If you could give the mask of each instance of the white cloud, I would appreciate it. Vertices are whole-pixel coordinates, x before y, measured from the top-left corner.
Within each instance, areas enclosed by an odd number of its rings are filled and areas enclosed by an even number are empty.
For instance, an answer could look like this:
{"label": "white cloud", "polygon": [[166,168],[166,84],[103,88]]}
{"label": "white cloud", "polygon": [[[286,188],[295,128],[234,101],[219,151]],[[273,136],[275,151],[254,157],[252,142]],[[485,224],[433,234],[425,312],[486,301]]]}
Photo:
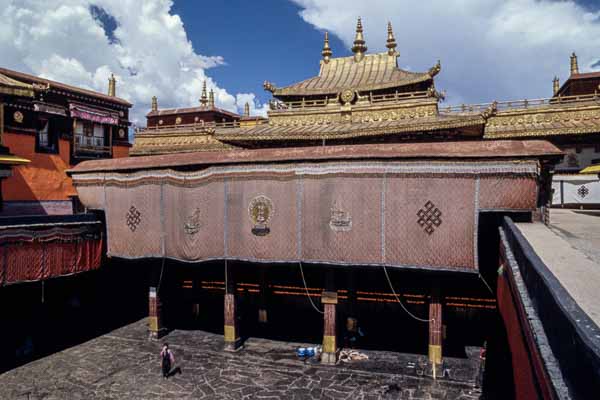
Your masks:
{"label": "white cloud", "polygon": [[442,72],[436,79],[438,89],[447,89],[449,103],[547,97],[552,95],[552,79],[557,74],[563,81],[569,76],[569,56],[573,50],[578,54],[580,71],[588,71],[600,57],[600,14],[587,11],[572,1],[528,0],[435,0],[418,2],[407,0],[291,0],[302,7],[301,16],[306,22],[335,34],[349,47],[353,41],[356,17],[361,15],[369,51],[384,51],[387,20],[392,22],[400,53],[399,65],[410,64],[415,70],[426,71],[438,59],[442,59]]}
{"label": "white cloud", "polygon": [[[106,93],[110,74],[114,73],[117,79],[117,95],[126,99],[134,104],[131,120],[139,124],[145,124],[145,114],[149,109],[152,95],[158,96],[160,107],[180,107],[196,105],[201,94],[202,81],[207,80],[207,87],[214,89],[217,106],[232,111],[243,111],[243,103],[238,106],[235,95],[230,94],[207,75],[209,69],[223,64],[224,60],[218,56],[207,56],[197,53],[188,37],[182,21],[178,15],[171,14],[172,0],[0,0],[0,65],[6,67]],[[113,40],[92,14],[91,5],[103,10],[117,22]]]}

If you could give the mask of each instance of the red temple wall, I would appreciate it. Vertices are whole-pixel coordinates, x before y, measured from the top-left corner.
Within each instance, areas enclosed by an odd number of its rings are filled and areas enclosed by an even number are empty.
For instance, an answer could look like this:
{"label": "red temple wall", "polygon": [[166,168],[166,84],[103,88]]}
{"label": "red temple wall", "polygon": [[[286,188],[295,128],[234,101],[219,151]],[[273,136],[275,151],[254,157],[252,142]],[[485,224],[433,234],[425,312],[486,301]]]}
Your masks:
{"label": "red temple wall", "polygon": [[[11,153],[30,160],[29,164],[13,168],[13,175],[2,182],[2,193],[5,201],[38,201],[69,200],[69,196],[77,194],[72,184],[72,179],[66,175],[66,171],[71,168],[70,159],[71,144],[69,140],[59,139],[59,154],[40,153],[35,151],[35,136],[23,134],[5,133],[3,137],[3,144],[9,148]],[[129,146],[114,145],[113,150],[113,158],[129,157]]]}
{"label": "red temple wall", "polygon": [[70,144],[68,140],[59,139],[59,154],[39,153],[35,151],[35,136],[22,134],[6,133],[3,136],[3,144],[9,147],[11,153],[30,160],[29,164],[20,166],[13,169],[13,175],[2,182],[2,192],[5,201],[33,201],[56,200],[68,200],[70,195],[76,195],[71,178],[67,177],[66,170],[71,167],[69,163],[70,155]]}

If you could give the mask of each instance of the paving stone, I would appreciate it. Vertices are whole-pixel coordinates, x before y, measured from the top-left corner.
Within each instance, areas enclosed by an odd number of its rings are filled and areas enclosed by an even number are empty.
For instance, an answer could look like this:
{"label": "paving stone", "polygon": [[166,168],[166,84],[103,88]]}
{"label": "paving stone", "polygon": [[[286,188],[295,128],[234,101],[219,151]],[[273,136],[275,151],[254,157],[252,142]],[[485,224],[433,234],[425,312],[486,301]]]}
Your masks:
{"label": "paving stone", "polygon": [[38,360],[0,375],[0,399],[32,400],[73,399],[273,399],[452,399],[474,400],[480,397],[480,391],[472,388],[473,367],[468,360],[447,360],[454,373],[453,379],[433,381],[430,377],[417,375],[414,371],[404,368],[409,362],[419,362],[419,355],[401,355],[397,353],[369,352],[369,362],[343,364],[332,366],[304,363],[296,359],[293,352],[296,347],[306,344],[280,342],[260,339],[246,341],[245,349],[237,353],[222,353],[222,336],[196,331],[173,331],[163,341],[168,341],[176,357],[175,367],[181,368],[181,372],[166,380],[161,377],[158,353],[162,342],[147,341],[146,321],[142,320],[74,347]]}

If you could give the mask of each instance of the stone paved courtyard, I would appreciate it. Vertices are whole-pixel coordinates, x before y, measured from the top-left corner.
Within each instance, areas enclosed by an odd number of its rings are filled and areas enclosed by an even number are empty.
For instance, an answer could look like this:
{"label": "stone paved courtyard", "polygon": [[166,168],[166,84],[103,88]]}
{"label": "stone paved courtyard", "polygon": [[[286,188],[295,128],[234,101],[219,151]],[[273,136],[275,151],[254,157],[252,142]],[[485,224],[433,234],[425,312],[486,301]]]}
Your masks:
{"label": "stone paved courtyard", "polygon": [[298,344],[257,339],[248,339],[243,350],[236,353],[221,352],[222,339],[220,335],[197,331],[173,331],[163,340],[169,342],[181,371],[166,381],[161,377],[158,355],[162,343],[147,341],[146,320],[144,319],[82,344],[30,363],[0,375],[0,399],[243,399],[478,399],[481,393],[471,385],[477,372],[472,360],[447,359],[442,373],[444,377],[435,381],[428,375],[423,356],[381,352],[368,352],[369,361],[333,366],[305,363],[296,359],[292,353]]}

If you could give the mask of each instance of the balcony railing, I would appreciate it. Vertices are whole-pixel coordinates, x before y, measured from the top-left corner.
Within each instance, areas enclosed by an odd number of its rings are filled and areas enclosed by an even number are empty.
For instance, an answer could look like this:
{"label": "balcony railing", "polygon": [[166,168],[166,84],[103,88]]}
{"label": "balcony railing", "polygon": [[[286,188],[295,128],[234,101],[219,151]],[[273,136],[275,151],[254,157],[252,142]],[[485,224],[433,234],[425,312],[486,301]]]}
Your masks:
{"label": "balcony railing", "polygon": [[75,135],[74,148],[74,152],[76,155],[85,154],[91,154],[98,155],[102,156],[111,154],[111,150],[110,146],[104,146],[104,138],[84,136],[85,135]]}
{"label": "balcony railing", "polygon": [[[576,96],[562,96],[549,98],[535,99],[527,99],[512,101],[507,101],[495,102],[498,111],[514,110],[515,109],[541,108],[550,106],[563,105],[567,105],[593,101],[600,102],[600,96],[597,92],[592,94]],[[440,108],[440,112],[447,113],[456,113],[461,114],[480,113],[491,107],[495,103],[481,103],[479,104],[465,104],[449,106]]]}
{"label": "balcony railing", "polygon": [[[340,105],[337,95],[333,97],[326,97],[325,99],[313,100],[305,100],[285,102],[281,101],[273,100],[269,103],[271,111],[283,111],[335,107]],[[401,93],[397,92],[389,94],[373,95],[372,94],[359,96],[357,103],[363,105],[386,103],[396,103],[403,102],[407,100],[418,99],[425,99],[434,97],[432,92],[428,91],[414,91],[416,92]]]}

